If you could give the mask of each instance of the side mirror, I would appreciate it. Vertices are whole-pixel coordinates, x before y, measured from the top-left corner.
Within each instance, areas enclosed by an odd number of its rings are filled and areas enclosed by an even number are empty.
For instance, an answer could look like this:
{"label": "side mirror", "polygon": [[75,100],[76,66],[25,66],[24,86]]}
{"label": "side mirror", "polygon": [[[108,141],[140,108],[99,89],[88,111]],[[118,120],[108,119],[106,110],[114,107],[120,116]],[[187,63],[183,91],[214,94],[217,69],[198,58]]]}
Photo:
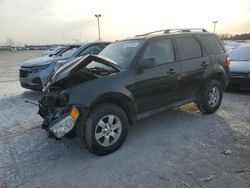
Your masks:
{"label": "side mirror", "polygon": [[138,64],[138,69],[140,70],[152,68],[156,66],[156,58],[152,57],[147,57],[149,58],[143,58]]}

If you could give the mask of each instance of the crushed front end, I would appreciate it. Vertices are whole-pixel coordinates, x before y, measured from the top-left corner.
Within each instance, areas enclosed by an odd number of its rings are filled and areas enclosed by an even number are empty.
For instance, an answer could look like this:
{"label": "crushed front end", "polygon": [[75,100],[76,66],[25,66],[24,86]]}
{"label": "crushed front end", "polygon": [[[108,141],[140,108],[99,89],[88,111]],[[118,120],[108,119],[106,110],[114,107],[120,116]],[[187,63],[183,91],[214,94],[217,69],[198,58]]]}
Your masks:
{"label": "crushed front end", "polygon": [[[83,123],[88,115],[89,111],[89,107],[90,99],[83,99],[82,96],[83,94],[87,94],[88,88],[86,85],[91,85],[91,81],[98,80],[98,79],[120,71],[118,67],[113,63],[100,57],[89,55],[88,56],[77,58],[62,66],[55,72],[43,90],[46,94],[39,102],[39,109],[38,114],[44,119],[43,126],[49,133],[59,139],[65,136],[74,135],[75,133],[81,136],[84,128]],[[103,66],[96,67],[96,62],[97,62]],[[92,63],[94,65],[91,67],[86,67]]]}
{"label": "crushed front end", "polygon": [[79,117],[80,113],[78,109],[75,105],[69,105],[68,102],[68,95],[55,95],[51,94],[43,97],[39,102],[39,109],[38,114],[44,119],[42,127],[47,130],[50,134],[54,136],[58,139],[60,139],[71,132],[75,128],[76,122]]}

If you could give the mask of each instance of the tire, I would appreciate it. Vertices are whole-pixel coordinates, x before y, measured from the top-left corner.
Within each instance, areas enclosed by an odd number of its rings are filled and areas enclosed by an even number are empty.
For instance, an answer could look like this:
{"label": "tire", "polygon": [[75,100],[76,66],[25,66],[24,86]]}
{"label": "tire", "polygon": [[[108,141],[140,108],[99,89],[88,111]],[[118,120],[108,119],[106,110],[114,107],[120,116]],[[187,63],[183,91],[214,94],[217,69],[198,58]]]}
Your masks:
{"label": "tire", "polygon": [[198,107],[202,112],[207,114],[211,114],[217,111],[221,104],[223,95],[223,91],[221,83],[215,80],[211,80],[207,82],[207,83],[200,93],[200,94],[198,97],[197,102],[196,102]]}
{"label": "tire", "polygon": [[91,152],[98,155],[105,155],[113,152],[120,148],[124,142],[126,138],[128,129],[128,118],[125,112],[121,108],[116,105],[108,103],[102,103],[104,104],[97,105],[91,112],[89,116],[86,121],[85,128],[85,140],[86,148]]}

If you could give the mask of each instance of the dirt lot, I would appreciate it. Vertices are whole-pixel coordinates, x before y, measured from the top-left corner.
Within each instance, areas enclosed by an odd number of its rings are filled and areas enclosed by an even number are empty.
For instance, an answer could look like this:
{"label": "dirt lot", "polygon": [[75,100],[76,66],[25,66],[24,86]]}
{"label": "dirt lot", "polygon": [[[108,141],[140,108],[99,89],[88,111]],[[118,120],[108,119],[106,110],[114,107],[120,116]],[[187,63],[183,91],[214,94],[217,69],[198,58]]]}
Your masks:
{"label": "dirt lot", "polygon": [[102,187],[174,187],[250,187],[250,92],[226,92],[220,109],[217,113],[210,115],[204,115],[199,112],[193,103],[180,108],[161,113],[152,117],[142,120],[130,128],[128,137],[123,147],[116,152],[107,156],[99,157],[89,153],[75,140],[66,140],[58,141],[48,138],[46,133],[40,128],[42,120],[36,113],[38,108],[23,101],[28,100],[36,101],[41,97],[41,93],[23,89],[19,86],[18,77],[18,67],[23,60],[41,55],[41,51],[30,51],[25,52],[0,52],[0,188],[11,187]]}

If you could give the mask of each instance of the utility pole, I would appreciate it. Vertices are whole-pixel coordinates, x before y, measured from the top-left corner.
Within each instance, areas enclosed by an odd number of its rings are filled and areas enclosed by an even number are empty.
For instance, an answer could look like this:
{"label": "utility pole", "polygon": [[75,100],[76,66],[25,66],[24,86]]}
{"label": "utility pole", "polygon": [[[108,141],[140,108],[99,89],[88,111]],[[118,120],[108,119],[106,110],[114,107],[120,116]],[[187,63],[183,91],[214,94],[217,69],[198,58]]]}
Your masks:
{"label": "utility pole", "polygon": [[95,14],[96,19],[97,17],[98,23],[98,30],[99,42],[101,40],[100,33],[100,21],[99,20],[101,16],[101,14]]}

